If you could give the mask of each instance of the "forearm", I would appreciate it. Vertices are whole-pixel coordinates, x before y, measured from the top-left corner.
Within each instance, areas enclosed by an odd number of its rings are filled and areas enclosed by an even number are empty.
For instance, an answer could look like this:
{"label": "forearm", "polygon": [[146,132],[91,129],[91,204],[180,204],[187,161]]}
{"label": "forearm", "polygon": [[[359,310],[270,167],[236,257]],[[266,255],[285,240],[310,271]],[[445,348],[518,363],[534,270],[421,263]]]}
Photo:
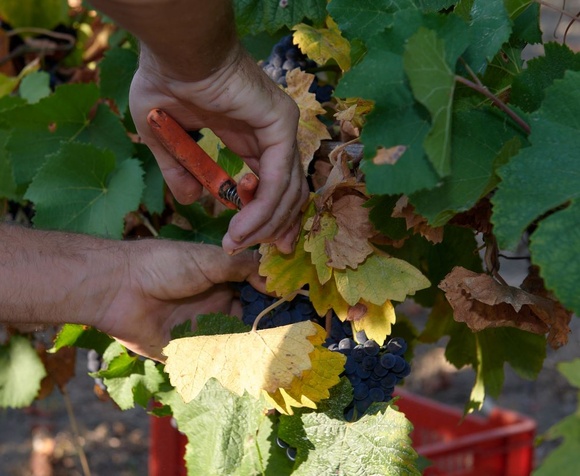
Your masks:
{"label": "forearm", "polygon": [[0,224],[0,322],[19,324],[42,324],[79,323],[91,325],[99,319],[99,309],[112,299],[111,293],[118,289],[116,282],[120,281],[125,263],[121,243],[81,235],[33,230],[14,225]]}
{"label": "forearm", "polygon": [[142,43],[142,59],[156,64],[158,70],[164,71],[175,79],[199,80],[205,78],[218,69],[231,57],[235,57],[236,51],[239,47],[236,36],[234,14],[231,0],[91,0],[93,6],[112,18],[120,25],[135,35]]}

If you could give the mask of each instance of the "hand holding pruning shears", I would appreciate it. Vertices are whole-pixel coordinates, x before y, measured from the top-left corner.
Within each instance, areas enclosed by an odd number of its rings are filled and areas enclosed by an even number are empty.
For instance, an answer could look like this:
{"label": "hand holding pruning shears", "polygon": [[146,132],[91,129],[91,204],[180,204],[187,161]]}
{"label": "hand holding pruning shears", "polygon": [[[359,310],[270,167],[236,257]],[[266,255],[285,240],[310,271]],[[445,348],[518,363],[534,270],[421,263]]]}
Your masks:
{"label": "hand holding pruning shears", "polygon": [[[230,254],[259,243],[274,242],[280,251],[287,253],[293,249],[300,227],[301,208],[308,197],[309,191],[296,146],[296,132],[299,114],[296,104],[267,77],[251,57],[243,55],[205,79],[191,82],[165,77],[148,67],[146,60],[141,62],[132,84],[130,97],[131,111],[139,134],[155,155],[169,188],[180,203],[188,204],[198,199],[205,184],[200,183],[159,140],[146,119],[151,110],[160,109],[177,122],[183,130],[209,128],[234,152],[239,155],[260,179],[253,200],[243,205],[241,211],[233,217],[221,245]],[[238,194],[243,187],[238,186]]]}
{"label": "hand holding pruning shears", "polygon": [[175,120],[159,109],[153,109],[147,116],[148,123],[155,136],[171,155],[201,183],[213,196],[230,209],[240,209],[252,200],[258,184],[258,178],[252,173],[245,174],[238,184],[200,147]]}

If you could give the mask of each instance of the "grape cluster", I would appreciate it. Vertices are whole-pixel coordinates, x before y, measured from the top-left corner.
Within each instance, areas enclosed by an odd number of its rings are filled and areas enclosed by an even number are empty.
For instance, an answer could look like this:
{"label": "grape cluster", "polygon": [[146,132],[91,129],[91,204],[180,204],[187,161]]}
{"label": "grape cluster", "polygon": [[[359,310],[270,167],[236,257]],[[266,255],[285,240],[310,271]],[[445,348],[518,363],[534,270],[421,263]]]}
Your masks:
{"label": "grape cluster", "polygon": [[[90,373],[94,373],[104,369],[105,365],[102,357],[95,349],[89,349],[87,356],[87,368]],[[105,385],[102,379],[97,377],[93,377],[96,387],[103,391],[107,390]]]}
{"label": "grape cluster", "polygon": [[374,402],[387,402],[391,400],[395,386],[403,379],[410,374],[411,369],[409,364],[404,358],[407,345],[404,339],[396,337],[389,340],[383,347],[372,339],[368,339],[364,331],[360,331],[353,337],[346,336],[328,345],[329,350],[343,353],[347,358],[344,373],[353,387],[353,401],[345,410],[345,418],[349,421],[357,420]]}
{"label": "grape cluster", "polygon": [[[283,302],[270,311],[262,317],[258,325],[258,329],[266,329],[283,326],[308,320],[319,322],[319,318],[308,297],[299,294],[292,300]],[[243,322],[248,325],[252,325],[258,314],[278,300],[277,298],[259,292],[248,283],[243,283],[240,288],[240,300],[242,304],[243,316]]]}
{"label": "grape cluster", "polygon": [[[297,46],[293,44],[292,35],[286,35],[274,46],[268,59],[262,63],[262,68],[269,77],[278,84],[287,87],[286,74],[293,69],[298,68],[302,70],[308,70],[317,67],[316,63],[303,54]],[[317,101],[321,103],[330,101],[333,90],[332,85],[320,85],[316,75],[308,91],[314,93]]]}

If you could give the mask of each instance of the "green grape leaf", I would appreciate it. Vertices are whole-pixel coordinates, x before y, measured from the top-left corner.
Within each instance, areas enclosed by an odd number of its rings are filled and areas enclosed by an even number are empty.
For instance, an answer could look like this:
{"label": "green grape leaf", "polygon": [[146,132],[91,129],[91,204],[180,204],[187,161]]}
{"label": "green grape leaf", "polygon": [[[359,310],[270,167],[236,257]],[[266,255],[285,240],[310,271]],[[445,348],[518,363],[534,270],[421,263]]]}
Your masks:
{"label": "green grape leaf", "polygon": [[47,374],[44,366],[38,355],[27,338],[19,335],[12,335],[6,344],[0,346],[0,408],[10,407],[15,408],[26,407],[32,403],[40,389],[41,381]]}
{"label": "green grape leaf", "polygon": [[[557,448],[550,452],[534,471],[532,476],[551,476],[561,474],[565,474],[570,471],[570,468],[577,467],[580,463],[580,414],[578,411],[566,417],[550,428],[545,436],[549,440],[554,440],[563,439],[563,441]],[[575,362],[576,369],[578,370],[578,363]]]}
{"label": "green grape leaf", "polygon": [[122,48],[114,48],[106,52],[103,60],[99,62],[100,73],[99,77],[100,83],[101,97],[113,99],[117,106],[120,115],[124,116],[128,109],[129,101],[129,89],[134,73],[137,68],[138,58],[137,52],[130,49]]}
{"label": "green grape leaf", "polygon": [[141,162],[142,167],[144,171],[144,190],[142,198],[142,202],[150,213],[162,214],[165,208],[165,184],[164,179],[158,164],[154,156],[148,147],[143,144],[135,144],[136,156]]}
{"label": "green grape leaf", "polygon": [[188,221],[191,229],[185,229],[181,228],[176,225],[167,225],[161,228],[159,235],[164,238],[174,239],[184,241],[188,241],[201,242],[209,244],[221,245],[222,238],[227,230],[230,221],[236,212],[231,210],[226,210],[215,217],[209,216],[200,203],[194,203],[187,206],[175,203],[176,211]]}
{"label": "green grape leaf", "polygon": [[[580,462],[580,411],[576,410],[574,413],[566,417],[551,427],[543,436],[547,439],[552,441],[560,439],[562,440],[558,447],[549,453],[536,469],[532,476],[549,476],[561,474],[566,474],[570,468],[576,467]],[[558,370],[568,381],[573,387],[580,388],[580,359],[578,358],[567,362],[560,362],[557,366]]]}
{"label": "green grape leaf", "polygon": [[109,394],[121,410],[127,410],[134,407],[137,404],[146,408],[153,394],[155,394],[166,381],[165,376],[159,365],[152,360],[148,359],[142,360],[136,356],[130,356],[125,350],[111,360],[107,362],[107,369],[97,372],[95,375],[102,378]]}
{"label": "green grape leaf", "polygon": [[28,28],[33,27],[51,30],[60,23],[67,24],[69,21],[68,13],[69,9],[67,0],[43,0],[41,3],[36,0],[3,0],[0,4],[0,17],[12,27],[17,28],[21,27]]}
{"label": "green grape leaf", "polygon": [[516,153],[516,149],[510,146],[504,150],[503,146],[520,133],[515,127],[508,124],[502,116],[492,111],[472,110],[457,113],[453,120],[454,126],[452,136],[453,147],[451,160],[452,174],[444,179],[441,185],[435,189],[417,192],[410,196],[410,201],[415,207],[416,212],[425,217],[431,226],[440,226],[445,224],[457,213],[469,210],[479,199],[490,191],[490,184],[495,185],[496,180],[494,167],[498,157],[504,158],[502,152]]}
{"label": "green grape leaf", "polygon": [[236,154],[227,147],[220,147],[217,160],[218,165],[227,173],[232,177],[234,177],[243,169],[244,163],[242,159]]}
{"label": "green grape leaf", "polygon": [[234,3],[236,17],[237,31],[240,36],[253,35],[265,31],[269,33],[274,33],[284,27],[291,28],[306,19],[310,20],[316,24],[321,24],[324,20],[326,16],[326,0],[304,0],[299,2],[282,0],[236,0]]}
{"label": "green grape leaf", "polygon": [[395,206],[400,197],[393,195],[375,195],[368,200],[364,206],[370,208],[369,217],[376,230],[394,240],[400,240],[408,237],[411,233],[407,230],[405,218],[393,218],[392,214]]}
{"label": "green grape leaf", "polygon": [[8,131],[4,129],[0,129],[0,197],[4,197],[10,199],[17,199],[17,187],[14,179],[11,161],[10,160],[5,148],[8,138]]}
{"label": "green grape leaf", "polygon": [[516,44],[521,47],[528,44],[537,44],[542,43],[542,32],[540,26],[540,4],[529,0],[527,0],[522,7],[511,13],[507,4],[505,5],[513,22],[512,36],[510,40],[510,44]]}
{"label": "green grape leaf", "polygon": [[[368,46],[368,52],[361,61],[343,76],[334,95],[341,98],[362,97],[375,103],[373,111],[367,116],[360,140],[364,143],[364,159],[361,166],[366,175],[365,180],[369,193],[382,195],[403,193],[410,194],[422,189],[429,189],[438,185],[440,177],[425,154],[424,143],[431,128],[428,112],[415,99],[408,85],[403,63],[404,45],[422,26],[435,31],[445,45],[445,57],[447,64],[454,64],[455,60],[467,47],[467,25],[455,15],[440,16],[435,14],[423,15],[417,9],[406,9],[395,13],[393,27],[376,35]],[[377,149],[404,146],[404,152],[393,165],[376,160]],[[381,78],[373,81],[368,78]]]}
{"label": "green grape leaf", "polygon": [[474,71],[478,73],[483,71],[486,67],[487,61],[491,61],[501,48],[504,43],[508,41],[512,28],[511,20],[504,6],[504,0],[474,0],[470,13],[471,19],[469,32],[471,37],[471,43],[466,52],[464,57]]}
{"label": "green grape leaf", "polygon": [[251,474],[274,474],[284,476],[291,473],[291,462],[286,458],[283,450],[276,445],[272,418],[264,413],[265,403],[246,394],[240,397],[226,390],[214,379],[210,379],[197,397],[186,405],[174,389],[158,393],[161,403],[171,406],[179,430],[189,438],[186,447],[185,461],[189,474],[245,476]]}
{"label": "green grape leaf", "polygon": [[3,119],[13,131],[6,146],[13,164],[15,180],[18,185],[29,183],[50,154],[59,150],[62,141],[69,141],[87,142],[99,147],[107,148],[114,152],[119,162],[132,156],[133,146],[117,116],[104,104],[99,105],[94,113],[93,108],[98,98],[99,92],[95,84],[71,84],[58,87],[55,93],[42,99],[38,103],[10,109],[3,113]]}
{"label": "green grape leaf", "polygon": [[498,397],[503,386],[504,378],[504,366],[507,362],[521,377],[531,380],[535,379],[542,368],[546,353],[546,339],[544,335],[539,335],[513,328],[504,327],[502,328],[486,329],[475,334],[480,357],[477,373],[483,380],[486,392],[493,397]]}
{"label": "green grape leaf", "polygon": [[51,91],[49,83],[50,79],[50,75],[45,71],[37,71],[25,76],[22,80],[19,87],[19,95],[23,98],[30,104],[36,103],[41,99],[50,95]]}
{"label": "green grape leaf", "polygon": [[580,250],[580,235],[578,231],[580,220],[580,201],[576,200],[565,209],[544,219],[536,231],[532,234],[530,248],[533,262],[540,266],[540,273],[545,282],[547,288],[553,290],[558,298],[565,308],[573,310],[576,314],[580,314],[580,297],[578,293],[577,284],[580,277],[580,262],[578,258],[578,250]]}
{"label": "green grape leaf", "polygon": [[538,109],[543,101],[546,89],[553,84],[556,79],[562,79],[567,70],[580,71],[580,53],[575,53],[566,45],[551,42],[544,45],[544,56],[533,58],[527,63],[527,67],[521,74],[514,78],[510,96],[510,102],[527,112],[532,112]]}
{"label": "green grape leaf", "polygon": [[453,96],[455,85],[454,73],[448,64],[445,57],[445,43],[439,39],[436,32],[422,27],[407,42],[403,58],[404,68],[409,79],[415,98],[429,110],[432,120],[431,128],[424,142],[425,151],[436,171],[441,176],[449,175],[451,168],[451,125]]}
{"label": "green grape leaf", "polygon": [[[437,184],[439,177],[426,157],[423,150],[423,143],[430,127],[427,114],[416,106],[413,96],[406,84],[406,78],[403,67],[402,50],[390,51],[403,42],[422,24],[419,12],[398,17],[393,29],[375,36],[363,60],[344,75],[337,87],[335,96],[343,98],[352,97],[362,97],[376,102],[373,111],[366,117],[367,121],[360,138],[364,145],[365,159],[362,164],[362,168],[366,175],[366,184],[370,194],[387,194],[410,193],[425,188],[432,188]],[[372,159],[380,147],[388,148],[403,145],[407,148],[401,158],[394,164],[374,164]],[[381,81],[369,81],[369,78],[381,78]]]}
{"label": "green grape leaf", "polygon": [[336,22],[341,30],[347,37],[356,38],[367,40],[376,34],[391,26],[394,21],[393,14],[398,11],[409,8],[416,8],[411,0],[364,0],[353,2],[349,0],[334,0],[328,4],[328,12]]}
{"label": "green grape leaf", "polygon": [[510,18],[513,19],[518,17],[526,11],[530,5],[535,2],[532,0],[504,0],[504,4],[507,12]]}
{"label": "green grape leaf", "polygon": [[[578,201],[580,194],[577,177],[580,173],[580,164],[576,157],[580,144],[580,90],[577,86],[580,81],[580,72],[568,71],[562,80],[556,80],[546,92],[546,98],[539,110],[532,114],[532,131],[530,137],[531,146],[524,149],[507,164],[499,169],[498,173],[502,180],[492,200],[494,211],[492,218],[495,233],[501,248],[515,248],[524,230],[533,223],[537,221],[537,229],[531,236],[533,260],[540,268],[548,289],[552,290],[565,307],[580,312],[580,299],[570,285],[580,280],[580,267],[576,265],[575,253],[578,249],[579,238],[576,232],[580,215]],[[548,218],[541,219],[547,212],[551,212]],[[559,207],[569,207],[559,211]]]}
{"label": "green grape leaf", "polygon": [[245,324],[239,318],[219,313],[213,313],[215,314],[200,315],[196,317],[196,328],[192,335],[213,335],[228,334],[248,332],[251,327]]}
{"label": "green grape leaf", "polygon": [[[404,415],[386,404],[373,404],[364,416],[355,422],[348,422],[336,416],[335,412],[315,412],[302,414],[302,419],[306,441],[295,442],[298,450],[297,463],[302,462],[292,475],[313,476],[319,474],[355,474],[359,475],[398,474],[418,475],[422,473],[415,467],[417,456],[411,445],[409,436],[412,426]],[[313,445],[314,449],[308,450],[307,444]],[[308,453],[306,458],[302,453]]]}
{"label": "green grape leaf", "polygon": [[113,152],[98,149],[88,144],[72,143],[64,143],[60,151],[50,156],[29,187],[25,197],[35,203],[36,211],[34,222],[40,228],[60,229],[105,236],[113,238],[122,238],[125,214],[138,208],[143,189],[142,170],[137,159],[127,159],[117,166]]}
{"label": "green grape leaf", "polygon": [[58,333],[54,341],[53,346],[48,352],[55,353],[63,347],[76,347],[96,350],[99,354],[103,354],[105,351],[115,340],[106,334],[94,328],[78,324],[65,324]]}

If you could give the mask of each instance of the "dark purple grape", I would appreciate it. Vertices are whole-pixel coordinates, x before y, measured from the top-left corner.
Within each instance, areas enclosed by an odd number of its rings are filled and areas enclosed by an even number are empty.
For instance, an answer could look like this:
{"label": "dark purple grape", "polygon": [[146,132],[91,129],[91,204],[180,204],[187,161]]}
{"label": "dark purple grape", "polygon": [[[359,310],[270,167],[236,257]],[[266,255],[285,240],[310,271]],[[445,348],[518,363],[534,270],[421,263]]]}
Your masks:
{"label": "dark purple grape", "polygon": [[392,369],[396,362],[396,359],[394,355],[389,353],[386,353],[381,356],[379,361],[382,366],[387,369]]}
{"label": "dark purple grape", "polygon": [[369,388],[367,384],[363,382],[359,382],[356,386],[353,387],[353,396],[355,400],[361,400],[366,398],[369,394]]}
{"label": "dark purple grape", "polygon": [[366,354],[370,356],[376,356],[380,351],[380,347],[378,343],[371,339],[369,339],[363,343],[363,346]]}

